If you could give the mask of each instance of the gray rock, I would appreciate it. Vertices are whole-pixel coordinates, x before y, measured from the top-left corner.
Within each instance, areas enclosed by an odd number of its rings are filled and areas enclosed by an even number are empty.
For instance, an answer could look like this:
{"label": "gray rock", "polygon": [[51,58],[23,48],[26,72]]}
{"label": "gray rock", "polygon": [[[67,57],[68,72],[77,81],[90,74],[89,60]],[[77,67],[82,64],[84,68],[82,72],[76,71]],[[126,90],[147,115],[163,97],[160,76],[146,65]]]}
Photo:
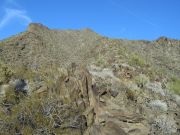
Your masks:
{"label": "gray rock", "polygon": [[10,84],[12,84],[13,85],[16,92],[21,92],[25,94],[28,94],[29,90],[28,80],[21,79],[17,79],[15,80],[10,82]]}

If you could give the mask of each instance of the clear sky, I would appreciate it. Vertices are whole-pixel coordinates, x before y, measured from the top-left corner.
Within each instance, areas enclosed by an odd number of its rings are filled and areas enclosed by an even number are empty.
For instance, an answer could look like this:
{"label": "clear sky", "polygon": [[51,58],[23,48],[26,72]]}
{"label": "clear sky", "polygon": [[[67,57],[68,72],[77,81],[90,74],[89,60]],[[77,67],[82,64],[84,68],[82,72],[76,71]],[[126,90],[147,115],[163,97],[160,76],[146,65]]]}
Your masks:
{"label": "clear sky", "polygon": [[66,29],[73,29],[90,28],[102,35],[111,37],[115,38],[138,39],[145,39],[152,40],[157,38],[161,36],[166,36],[172,38],[180,39],[180,0],[0,0],[0,39],[2,39],[20,32],[25,30],[30,22],[39,22],[51,28]]}

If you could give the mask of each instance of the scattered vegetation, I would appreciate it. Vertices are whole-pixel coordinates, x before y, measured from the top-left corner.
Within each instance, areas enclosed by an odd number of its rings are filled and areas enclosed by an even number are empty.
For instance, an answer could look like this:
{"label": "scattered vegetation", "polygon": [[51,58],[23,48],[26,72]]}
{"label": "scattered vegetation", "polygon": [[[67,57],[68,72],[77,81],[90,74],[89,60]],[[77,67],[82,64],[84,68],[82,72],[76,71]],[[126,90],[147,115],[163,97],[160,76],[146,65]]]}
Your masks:
{"label": "scattered vegetation", "polygon": [[142,67],[146,65],[146,64],[145,60],[140,57],[139,55],[135,54],[131,56],[129,62],[131,65],[134,65]]}
{"label": "scattered vegetation", "polygon": [[168,88],[177,94],[179,94],[180,96],[180,79],[179,79],[175,77],[174,76],[168,84]]}
{"label": "scattered vegetation", "polygon": [[28,97],[27,96],[16,94],[11,88],[7,94],[1,106],[5,111],[0,111],[0,121],[1,119],[0,128],[0,134],[8,135],[17,134],[21,134],[26,135],[30,134],[37,135],[35,134],[42,135],[40,134],[45,135],[44,134],[48,135],[57,134],[71,134],[73,129],[73,134],[80,134],[85,130],[86,126],[86,122],[85,118],[81,115],[81,109],[78,108],[72,104],[66,104],[56,96],[51,97],[53,98],[47,97],[42,97],[40,98],[35,95],[34,94]]}
{"label": "scattered vegetation", "polygon": [[[75,103],[69,102],[67,103],[66,101],[59,98],[56,93],[45,94],[40,96],[36,93],[32,93],[31,95],[28,95],[23,92],[15,90],[14,86],[10,86],[6,89],[4,97],[1,97],[0,104],[0,134],[7,135],[17,134],[20,135],[30,135],[28,134],[37,135],[47,135],[60,134],[65,135],[69,134],[78,135],[82,134],[86,128],[86,120],[82,113],[81,108],[78,108]],[[38,75],[42,77],[48,87],[57,88],[55,83],[58,77],[65,78],[67,74],[68,74],[66,70],[54,68],[50,69],[42,69],[37,73],[33,72],[25,67],[26,66],[21,66],[14,68],[13,72],[8,68],[4,65],[2,63],[0,68],[1,72],[0,77],[2,84],[7,83],[11,80],[11,77],[27,79],[33,81],[34,77]]]}
{"label": "scattered vegetation", "polygon": [[149,75],[150,80],[153,81],[157,80],[158,78],[162,78],[166,76],[167,75],[165,71],[163,69],[159,69],[152,67],[151,67],[147,69],[146,67],[146,73],[148,77]]}
{"label": "scattered vegetation", "polygon": [[[128,119],[128,114],[138,114],[138,108],[140,113],[143,112],[143,119],[148,121],[151,116],[154,118],[154,127],[159,127],[151,132],[160,131],[164,134],[166,133],[170,134],[176,132],[175,123],[177,117],[169,115],[169,110],[180,112],[175,104],[171,105],[171,101],[167,95],[157,93],[163,93],[166,88],[166,82],[171,74],[176,75],[168,82],[168,88],[175,93],[180,95],[179,63],[179,41],[175,41],[162,38],[156,41],[133,41],[105,38],[100,37],[99,35],[89,30],[63,30],[61,31],[51,30],[39,24],[32,24],[28,31],[0,42],[0,58],[9,65],[0,61],[0,90],[1,94],[0,105],[0,134],[5,135],[10,135],[14,134],[19,135],[77,135],[82,135],[86,128],[89,117],[85,118],[82,114],[85,108],[89,111],[89,100],[91,102],[89,89],[92,85],[94,91],[96,90],[102,104],[96,107],[104,107],[102,113],[100,108],[93,108],[90,122],[100,118],[98,115],[105,113],[109,114],[114,111],[118,113],[120,111],[126,112]],[[101,68],[112,68],[115,64],[117,67],[111,72],[102,72],[101,76],[92,75],[93,86],[90,82],[87,77],[78,73],[74,74],[74,69],[63,69],[58,67],[66,67],[73,62],[79,64],[90,65],[94,64]],[[34,89],[28,94],[24,93],[23,90],[14,88],[11,84],[17,80],[22,80],[27,81],[27,89]],[[159,109],[167,112],[164,117],[153,117],[155,110]],[[148,110],[143,104],[147,102],[154,109]],[[136,131],[145,131],[144,127],[138,126]],[[141,124],[139,117],[135,123]],[[173,119],[166,119],[168,115]],[[106,124],[106,121],[102,118],[102,122]],[[129,127],[134,126],[132,121]],[[133,101],[131,106],[128,101]],[[146,113],[146,111],[152,111],[152,113]],[[123,63],[127,64],[123,68]],[[128,86],[131,82],[133,86]],[[109,104],[112,100],[114,104]],[[95,112],[97,110],[100,112]]]}
{"label": "scattered vegetation", "polygon": [[35,77],[37,73],[36,73],[30,69],[28,68],[24,65],[20,65],[16,67],[14,67],[14,74],[15,72],[14,77],[19,78],[28,79],[26,80],[32,81],[34,77]]}
{"label": "scattered vegetation", "polygon": [[102,57],[104,56],[99,56],[97,59],[95,64],[98,66],[103,67],[105,67],[107,64],[106,60]]}

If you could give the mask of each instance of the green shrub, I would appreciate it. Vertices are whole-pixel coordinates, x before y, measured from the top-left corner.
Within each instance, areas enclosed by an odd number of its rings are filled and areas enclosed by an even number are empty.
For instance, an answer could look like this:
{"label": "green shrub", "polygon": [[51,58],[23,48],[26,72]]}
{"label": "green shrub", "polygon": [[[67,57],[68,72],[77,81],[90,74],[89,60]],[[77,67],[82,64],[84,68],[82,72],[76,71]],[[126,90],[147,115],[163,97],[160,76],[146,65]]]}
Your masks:
{"label": "green shrub", "polygon": [[0,62],[0,84],[3,83],[7,83],[13,74],[13,71],[2,62]]}
{"label": "green shrub", "polygon": [[168,84],[168,88],[177,94],[180,95],[180,79],[179,79],[175,77],[174,76]]}
{"label": "green shrub", "polygon": [[166,78],[164,77],[168,75],[167,74],[165,70],[161,68],[150,67],[148,70],[146,67],[146,73],[149,77],[151,81],[154,81],[159,78]]}
{"label": "green shrub", "polygon": [[145,75],[144,74],[140,74],[140,75],[135,77],[135,81],[138,86],[138,87],[142,88],[149,82],[149,78]]}
{"label": "green shrub", "polygon": [[106,60],[102,57],[104,56],[99,56],[97,59],[95,64],[100,67],[105,67],[107,64]]}
{"label": "green shrub", "polygon": [[132,55],[129,61],[129,64],[143,67],[143,66],[147,65],[146,64],[145,60],[138,55],[137,54],[133,54],[135,55]]}

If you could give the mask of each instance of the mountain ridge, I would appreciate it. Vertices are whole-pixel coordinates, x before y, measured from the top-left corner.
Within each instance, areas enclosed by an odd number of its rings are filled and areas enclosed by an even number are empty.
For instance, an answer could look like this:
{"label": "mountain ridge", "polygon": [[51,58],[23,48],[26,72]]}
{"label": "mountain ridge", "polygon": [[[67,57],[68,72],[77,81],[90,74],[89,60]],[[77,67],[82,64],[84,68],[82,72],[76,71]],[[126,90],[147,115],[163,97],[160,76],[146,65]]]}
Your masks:
{"label": "mountain ridge", "polygon": [[30,134],[35,135],[71,135],[117,135],[121,134],[126,135],[178,135],[180,132],[180,71],[180,41],[163,37],[157,39],[152,41],[140,40],[135,40],[113,39],[102,36],[89,29],[75,30],[53,30],[41,24],[34,23],[29,25],[26,31],[2,41],[0,41],[0,128],[1,126],[0,134],[7,135],[17,134],[26,135]]}
{"label": "mountain ridge", "polygon": [[[23,62],[24,60],[21,56],[15,56],[19,53],[23,53],[22,56],[28,59],[25,63],[30,62],[29,65],[33,65],[33,60],[39,62],[35,62],[39,64],[42,59],[48,59],[44,60],[44,64],[48,63],[48,65],[53,62],[50,61],[57,61],[54,63],[60,63],[65,65],[69,65],[70,63],[75,62],[79,63],[88,62],[88,59],[92,59],[98,55],[98,50],[107,52],[108,49],[105,49],[104,46],[111,46],[111,44],[116,44],[118,45],[116,49],[118,49],[118,46],[124,48],[128,48],[128,50],[134,53],[138,53],[148,60],[145,61],[152,61],[152,63],[157,60],[156,66],[159,63],[165,67],[163,68],[173,68],[168,66],[173,65],[180,62],[178,59],[179,55],[179,47],[180,41],[178,40],[170,39],[165,37],[161,37],[156,40],[152,41],[140,40],[133,40],[113,39],[106,37],[101,36],[93,31],[88,29],[78,30],[52,30],[45,26],[41,24],[37,23],[31,23],[25,32],[20,34],[16,36],[1,42],[1,44],[12,44],[4,48],[12,50],[13,46],[19,46],[20,50],[22,50],[12,57],[18,61],[19,57]],[[8,51],[8,50],[4,52],[6,53],[1,52],[1,57],[5,57]],[[160,59],[164,59],[165,56],[167,59],[163,64]],[[171,60],[171,55],[177,57]],[[39,65],[43,65],[42,61]],[[180,71],[176,71],[177,75],[178,73]],[[151,53],[154,56],[150,56]],[[169,65],[168,63],[173,63]],[[32,55],[34,51],[34,55]],[[23,50],[24,47],[24,52]],[[29,64],[24,64],[27,65]]]}

